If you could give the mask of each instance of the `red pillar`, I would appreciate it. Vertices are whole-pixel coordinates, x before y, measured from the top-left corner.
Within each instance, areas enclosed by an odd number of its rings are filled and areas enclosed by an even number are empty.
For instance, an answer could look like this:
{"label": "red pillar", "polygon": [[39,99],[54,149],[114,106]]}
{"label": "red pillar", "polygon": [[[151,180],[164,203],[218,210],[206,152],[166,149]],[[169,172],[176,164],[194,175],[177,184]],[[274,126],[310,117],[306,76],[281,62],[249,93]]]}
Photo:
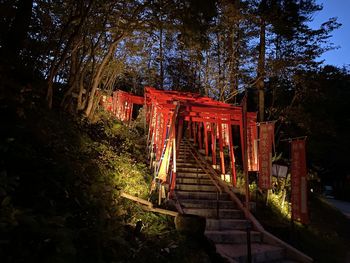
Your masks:
{"label": "red pillar", "polygon": [[221,170],[222,174],[225,174],[225,168],[224,157],[223,146],[222,129],[222,123],[220,122],[218,122],[219,141],[220,158]]}
{"label": "red pillar", "polygon": [[205,149],[205,153],[207,157],[209,154],[208,138],[207,124],[205,122],[204,124],[204,135]]}
{"label": "red pillar", "polygon": [[243,162],[244,160],[245,151],[244,148],[244,141],[243,126],[243,120],[241,119],[239,123],[240,123],[239,125],[240,133],[241,145],[242,157]]}
{"label": "red pillar", "polygon": [[133,103],[132,102],[130,106],[129,117],[128,122],[130,123],[132,120],[133,107]]}
{"label": "red pillar", "polygon": [[[175,141],[176,136],[175,131],[171,134],[171,138],[169,138],[169,140],[171,139],[172,141],[172,152],[173,156],[172,157],[173,161],[172,174],[172,178],[170,184],[170,196],[168,197],[172,198],[174,194],[174,192],[176,185],[176,173],[177,175],[176,166],[176,153],[177,149],[176,140]],[[175,123],[173,126],[175,130]]]}
{"label": "red pillar", "polygon": [[158,142],[159,126],[158,128],[159,124],[159,114],[158,111],[155,117],[155,120],[156,118],[153,134],[154,132],[154,140],[153,142],[155,146],[155,152],[156,156],[155,160],[158,161],[158,155],[157,157],[158,147]]}
{"label": "red pillar", "polygon": [[215,125],[214,123],[210,124],[212,125],[211,130],[211,136],[212,142],[211,140],[212,146],[212,161],[213,165],[216,165],[216,138]]}
{"label": "red pillar", "polygon": [[198,132],[197,130],[198,134],[198,137],[199,149],[202,149],[203,148],[202,141],[202,123],[198,123]]}
{"label": "red pillar", "polygon": [[228,125],[229,139],[229,150],[230,154],[231,168],[231,181],[234,187],[236,187],[237,180],[236,177],[235,160],[233,144],[232,132],[232,128],[231,124]]}
{"label": "red pillar", "polygon": [[160,158],[164,147],[164,146],[166,138],[166,134],[168,126],[167,124],[169,116],[168,113],[163,113],[162,120],[163,121],[162,128],[163,134],[162,132],[162,137],[160,143]]}

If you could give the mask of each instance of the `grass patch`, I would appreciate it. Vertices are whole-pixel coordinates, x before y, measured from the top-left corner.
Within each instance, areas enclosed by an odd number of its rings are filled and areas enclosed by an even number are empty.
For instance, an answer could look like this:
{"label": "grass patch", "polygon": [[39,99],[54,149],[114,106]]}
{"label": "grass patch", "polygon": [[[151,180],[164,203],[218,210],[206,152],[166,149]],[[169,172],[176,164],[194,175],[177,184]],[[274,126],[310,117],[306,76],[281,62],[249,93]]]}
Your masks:
{"label": "grass patch", "polygon": [[265,205],[260,199],[257,203],[257,208],[256,217],[263,225],[265,229],[293,246],[313,258],[314,262],[327,263],[331,262],[340,263],[349,262],[350,258],[349,250],[350,244],[350,220],[346,218],[343,214],[329,205],[319,196],[311,195],[309,200],[310,218],[310,224],[306,226],[297,223],[293,224],[275,207]]}

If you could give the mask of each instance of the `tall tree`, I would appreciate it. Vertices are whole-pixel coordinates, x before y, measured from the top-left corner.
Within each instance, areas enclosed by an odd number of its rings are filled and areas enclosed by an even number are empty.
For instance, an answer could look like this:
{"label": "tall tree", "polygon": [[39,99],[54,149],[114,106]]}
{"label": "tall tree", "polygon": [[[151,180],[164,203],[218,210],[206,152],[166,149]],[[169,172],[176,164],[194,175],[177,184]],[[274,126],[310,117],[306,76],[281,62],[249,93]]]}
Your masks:
{"label": "tall tree", "polygon": [[19,52],[23,49],[25,40],[26,40],[29,29],[32,14],[33,0],[23,0],[19,1],[2,1],[0,6],[2,10],[15,14],[12,17],[5,13],[2,21],[1,30],[4,35],[1,39],[1,56],[6,57],[11,61],[16,60],[19,55]]}
{"label": "tall tree", "polygon": [[335,19],[331,19],[322,25],[320,29],[314,30],[310,28],[308,22],[310,22],[314,13],[321,10],[321,6],[316,4],[314,0],[301,1],[301,0],[284,1],[268,0],[262,0],[260,1],[253,1],[252,9],[255,16],[254,20],[259,29],[259,35],[258,56],[256,80],[255,85],[258,91],[259,111],[260,121],[264,120],[265,106],[265,84],[268,78],[273,77],[280,79],[281,77],[290,78],[294,72],[302,68],[308,68],[317,66],[315,59],[330,47],[325,46],[331,31],[340,26]]}

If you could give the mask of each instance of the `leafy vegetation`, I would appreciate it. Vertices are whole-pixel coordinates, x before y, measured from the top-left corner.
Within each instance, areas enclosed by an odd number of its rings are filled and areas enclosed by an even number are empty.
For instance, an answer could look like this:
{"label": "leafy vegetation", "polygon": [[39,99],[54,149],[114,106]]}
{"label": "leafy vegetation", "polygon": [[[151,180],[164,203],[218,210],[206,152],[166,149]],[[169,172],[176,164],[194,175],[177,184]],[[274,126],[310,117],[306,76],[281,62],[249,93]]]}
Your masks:
{"label": "leafy vegetation", "polygon": [[348,249],[350,245],[350,220],[345,217],[342,213],[332,207],[321,197],[317,195],[311,195],[309,208],[310,208],[310,225],[303,225],[296,223],[292,224],[289,217],[282,216],[281,212],[280,205],[276,206],[276,203],[270,203],[267,207],[265,199],[258,200],[257,205],[256,215],[259,220],[267,230],[283,240],[289,243],[296,248],[313,258],[315,262],[325,263],[330,262],[341,263],[348,262],[350,255]]}
{"label": "leafy vegetation", "polygon": [[[291,222],[290,185],[290,174],[288,177],[278,179],[273,176],[273,188],[267,196],[265,192],[261,192],[258,188],[255,181],[252,180],[250,185],[251,201],[255,202],[256,206],[253,212],[254,215],[266,230],[311,257],[316,263],[326,263],[330,262],[339,263],[348,262],[350,258],[350,254],[348,249],[350,245],[350,220],[345,215],[328,203],[326,199],[316,191],[309,193],[309,197],[308,204],[310,221],[308,225],[303,225],[297,222]],[[243,173],[238,173],[238,186],[241,193],[244,193]],[[239,197],[244,203],[244,194]],[[313,183],[312,179],[309,173],[309,182]],[[310,188],[314,187],[313,184]]]}
{"label": "leafy vegetation", "polygon": [[[178,262],[179,258],[187,258],[188,262],[205,262],[210,260],[199,241],[190,241],[178,235],[174,227],[173,218],[144,211],[138,205],[120,197],[121,190],[143,198],[148,198],[151,177],[145,161],[144,136],[141,128],[130,128],[110,118],[104,113],[97,115],[94,123],[62,112],[50,111],[43,107],[35,86],[23,96],[21,86],[15,82],[9,82],[14,96],[1,99],[1,114],[3,121],[1,127],[1,136],[0,199],[0,253],[2,262]],[[189,260],[196,249],[199,255]]]}

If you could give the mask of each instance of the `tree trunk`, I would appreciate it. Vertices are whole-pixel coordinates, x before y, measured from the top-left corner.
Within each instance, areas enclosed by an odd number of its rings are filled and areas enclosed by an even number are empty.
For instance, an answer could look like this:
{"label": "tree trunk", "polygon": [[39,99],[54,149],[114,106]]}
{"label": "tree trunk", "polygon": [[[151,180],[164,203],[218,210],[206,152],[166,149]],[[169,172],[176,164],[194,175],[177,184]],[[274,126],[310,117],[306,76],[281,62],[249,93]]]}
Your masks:
{"label": "tree trunk", "polygon": [[33,0],[20,0],[16,5],[16,13],[12,25],[7,33],[7,37],[4,42],[4,45],[2,49],[2,54],[12,62],[17,59],[20,51],[23,47],[25,42],[30,24],[32,14]]}
{"label": "tree trunk", "polygon": [[65,105],[67,98],[72,95],[72,93],[77,86],[77,81],[79,77],[78,60],[78,49],[76,48],[72,51],[71,56],[70,71],[69,75],[68,86],[69,87],[67,91],[65,93],[61,102],[61,107],[65,107],[69,105]]}
{"label": "tree trunk", "polygon": [[204,81],[204,95],[207,96],[209,95],[209,89],[208,85],[209,87],[208,81],[209,83],[209,70],[210,60],[209,51],[206,51],[205,56],[206,60],[205,63],[204,78],[203,83]]}
{"label": "tree trunk", "polygon": [[258,61],[257,76],[258,80],[256,86],[258,90],[259,116],[259,120],[260,122],[264,121],[264,109],[265,111],[264,102],[264,92],[265,64],[265,59],[266,41],[265,37],[266,31],[266,26],[265,21],[261,18],[260,33],[259,56]]}
{"label": "tree trunk", "polygon": [[[74,29],[72,33],[69,36],[65,46],[59,57],[59,48],[63,44],[60,40],[55,52],[54,59],[51,64],[50,71],[49,75],[47,79],[48,87],[46,98],[48,105],[49,109],[53,108],[52,107],[53,95],[53,85],[54,79],[56,75],[68,56],[70,50],[74,50],[78,46],[79,42],[78,43],[77,38],[85,22],[91,7],[93,1],[91,0],[86,8],[84,13],[81,15],[79,23]],[[63,31],[71,25],[72,19],[63,27]],[[64,35],[62,30],[61,39],[63,39]],[[75,46],[72,49],[72,45]],[[58,55],[59,59],[57,61]],[[77,43],[74,45],[72,44]]]}
{"label": "tree trunk", "polygon": [[[54,79],[56,75],[66,59],[68,55],[69,46],[70,46],[72,40],[74,39],[69,39],[65,48],[60,57],[59,61],[56,64],[55,62],[57,58],[55,57],[51,67],[49,75],[47,79],[47,83],[48,87],[47,91],[46,100],[48,104],[48,108],[51,109],[52,109],[53,96],[53,87]],[[70,36],[73,37],[73,36],[74,35]]]}
{"label": "tree trunk", "polygon": [[234,103],[235,101],[236,96],[232,95],[236,93],[238,89],[237,70],[238,72],[238,62],[239,56],[237,56],[237,48],[239,39],[238,38],[238,28],[237,24],[235,24],[230,28],[229,39],[229,43],[228,47],[229,55],[229,71],[230,91],[230,96],[233,96],[229,100],[230,103]]}
{"label": "tree trunk", "polygon": [[102,74],[104,69],[111,58],[114,54],[116,49],[119,42],[123,35],[119,35],[110,46],[100,65],[98,66],[97,71],[94,77],[93,78],[92,85],[89,96],[88,101],[87,107],[85,111],[85,115],[89,118],[91,118],[93,114],[93,110],[92,112],[93,107],[95,94],[101,81]]}
{"label": "tree trunk", "polygon": [[160,29],[159,46],[159,50],[160,68],[160,88],[163,89],[164,89],[164,76],[163,59],[163,29],[161,25]]}
{"label": "tree trunk", "polygon": [[221,45],[220,47],[221,39],[218,31],[216,34],[216,38],[217,46],[216,46],[218,69],[217,84],[217,88],[219,91],[219,100],[222,101],[223,97],[222,98],[223,92],[222,78],[222,74],[221,53]]}
{"label": "tree trunk", "polygon": [[86,67],[81,74],[79,80],[79,92],[77,100],[77,112],[84,109],[86,104],[86,100],[83,101],[84,87],[84,85],[85,71]]}

